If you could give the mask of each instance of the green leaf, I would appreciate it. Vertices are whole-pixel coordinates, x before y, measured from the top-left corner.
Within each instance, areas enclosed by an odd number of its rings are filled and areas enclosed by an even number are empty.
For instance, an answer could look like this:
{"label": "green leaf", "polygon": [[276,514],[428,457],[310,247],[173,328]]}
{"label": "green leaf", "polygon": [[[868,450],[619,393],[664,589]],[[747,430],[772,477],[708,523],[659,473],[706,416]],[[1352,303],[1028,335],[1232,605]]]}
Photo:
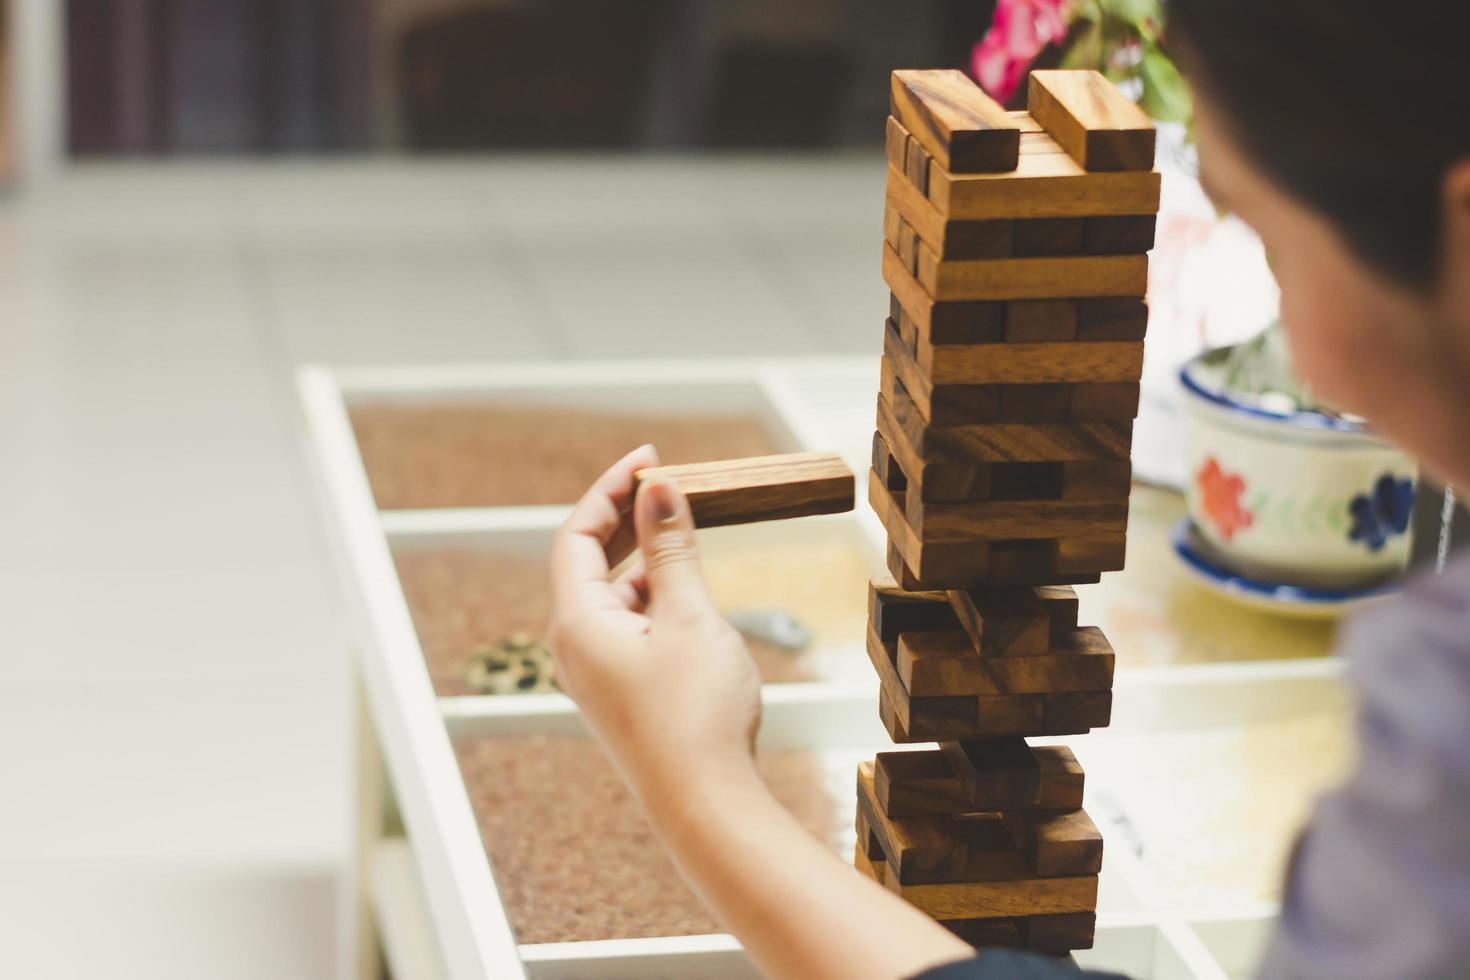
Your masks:
{"label": "green leaf", "polygon": [[1063,55],[1059,67],[1066,69],[1099,69],[1103,67],[1105,55],[1101,23],[1093,21],[1082,28]]}
{"label": "green leaf", "polygon": [[1169,58],[1157,46],[1150,46],[1144,49],[1140,66],[1140,75],[1143,85],[1143,92],[1139,105],[1154,119],[1162,121],[1187,122],[1192,115],[1192,104],[1189,92],[1186,84]]}
{"label": "green leaf", "polygon": [[1161,19],[1160,0],[1099,0],[1106,13],[1135,26],[1149,20],[1157,21]]}

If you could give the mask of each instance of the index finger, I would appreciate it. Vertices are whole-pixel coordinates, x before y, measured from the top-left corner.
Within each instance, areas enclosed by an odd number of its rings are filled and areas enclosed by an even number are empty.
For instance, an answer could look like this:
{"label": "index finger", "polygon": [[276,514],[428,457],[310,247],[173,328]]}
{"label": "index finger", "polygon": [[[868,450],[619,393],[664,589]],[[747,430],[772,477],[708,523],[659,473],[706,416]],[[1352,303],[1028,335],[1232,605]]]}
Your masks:
{"label": "index finger", "polygon": [[657,453],[651,445],[644,445],[627,454],[599,477],[578,502],[556,535],[552,546],[551,563],[553,594],[559,608],[572,604],[580,590],[590,583],[605,584],[610,570],[607,548],[616,533],[626,522],[632,506],[637,471],[658,464]]}

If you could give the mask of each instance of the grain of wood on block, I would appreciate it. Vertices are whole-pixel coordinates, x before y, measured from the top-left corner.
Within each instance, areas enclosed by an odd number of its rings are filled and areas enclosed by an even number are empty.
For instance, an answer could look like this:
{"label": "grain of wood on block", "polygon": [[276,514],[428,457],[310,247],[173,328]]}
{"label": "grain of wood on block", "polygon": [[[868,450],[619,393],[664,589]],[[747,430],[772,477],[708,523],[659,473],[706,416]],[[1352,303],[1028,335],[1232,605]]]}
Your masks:
{"label": "grain of wood on block", "polygon": [[891,166],[888,171],[886,204],[914,228],[920,237],[941,259],[972,259],[1010,257],[1013,249],[1012,221],[1001,219],[977,221],[950,221],[938,211],[913,181],[896,167]]}
{"label": "grain of wood on block", "polygon": [[1052,734],[1082,734],[1093,728],[1106,727],[1110,721],[1112,698],[1112,691],[1068,692],[1045,695],[1043,726]]}
{"label": "grain of wood on block", "polygon": [[1152,120],[1098,71],[1041,70],[1030,73],[1028,88],[1028,112],[1080,166],[1089,171],[1147,171],[1154,165],[1155,131]]}
{"label": "grain of wood on block", "polygon": [[1085,785],[1085,773],[1070,749],[1064,746],[1045,746],[1032,749],[1041,772],[1041,786],[1034,808],[1038,810],[1070,810],[1082,807]]}
{"label": "grain of wood on block", "polygon": [[893,115],[945,170],[956,172],[989,171],[1008,171],[1016,166],[1019,150],[1020,127],[1002,108],[962,72],[951,69],[938,70],[897,70],[891,75],[890,104]]}
{"label": "grain of wood on block", "polygon": [[1001,337],[1004,328],[1005,303],[997,301],[949,302],[936,303],[905,265],[896,251],[885,246],[883,260],[883,276],[893,294],[898,297],[903,310],[912,318],[920,334],[933,343],[984,343]]}
{"label": "grain of wood on block", "polygon": [[914,137],[910,136],[905,149],[905,160],[904,173],[909,182],[921,193],[927,195],[930,168],[932,157]]}
{"label": "grain of wood on block", "polygon": [[1077,339],[1078,319],[1078,301],[1070,299],[1052,299],[1048,300],[1018,300],[1007,303],[1007,308],[1004,338],[1007,343],[1030,343],[1071,341]]}
{"label": "grain of wood on block", "polygon": [[1095,536],[1068,537],[1057,539],[1055,546],[1055,566],[1058,571],[1069,574],[1084,574],[1122,570],[1126,560],[1126,534],[1107,534]]}
{"label": "grain of wood on block", "polygon": [[1088,173],[1048,137],[1040,137],[1032,152],[1022,152],[1015,171],[1001,174],[962,174],[931,168],[929,198],[936,209],[950,220],[1018,219],[1060,217],[1084,218],[1106,216],[1155,214],[1158,210],[1161,181],[1159,172],[1148,170],[1111,173]]}
{"label": "grain of wood on block", "polygon": [[1141,340],[1145,338],[1148,316],[1147,302],[1140,298],[1116,297],[1085,299],[1078,301],[1077,320],[1077,339],[1085,341],[1111,340],[1116,341]]}
{"label": "grain of wood on block", "polygon": [[[903,589],[919,591],[962,588],[1036,586],[1043,583],[1072,585],[1096,583],[1100,577],[1098,573],[1082,574],[1063,574],[1056,569],[1051,542],[1000,542],[987,546],[984,572],[955,575],[941,581],[925,581],[912,571],[897,545],[890,539],[886,554],[888,570]],[[1011,561],[1010,550],[1019,544],[1035,556],[1029,561]]]}
{"label": "grain of wood on block", "polygon": [[[976,736],[976,698],[970,697],[913,698],[904,690],[896,672],[896,643],[885,643],[871,627],[868,632],[866,648],[871,662],[880,680],[880,686],[889,698],[899,723],[918,740],[931,740],[941,738],[967,738]],[[1040,724],[1046,707],[1043,703],[1036,708],[1036,723]]]}
{"label": "grain of wood on block", "polygon": [[836,453],[812,452],[650,468],[638,472],[638,481],[666,480],[678,485],[688,498],[697,527],[709,527],[844,512],[854,507],[855,481],[851,471]]}
{"label": "grain of wood on block", "polygon": [[930,252],[927,256],[921,251],[917,278],[926,291],[938,301],[999,300],[1088,296],[1137,296],[1147,291],[1148,258],[1144,255],[1082,256],[966,260],[950,259],[941,262]]}
{"label": "grain of wood on block", "polygon": [[891,165],[902,171],[906,165],[907,144],[910,137],[909,133],[896,118],[889,116],[886,121],[885,134],[885,156]]}
{"label": "grain of wood on block", "polygon": [[1035,588],[1034,593],[1045,609],[1051,623],[1053,643],[1062,632],[1074,629],[1078,626],[1079,603],[1076,591],[1068,585],[1043,585]]}
{"label": "grain of wood on block", "polygon": [[1142,341],[1114,342],[1015,343],[963,345],[933,345],[920,337],[914,357],[929,385],[968,385],[1001,384],[1030,385],[1054,383],[1115,383],[1136,384],[1141,375],[1144,349]]}
{"label": "grain of wood on block", "polygon": [[1033,588],[950,590],[946,595],[957,620],[969,638],[974,649],[980,656],[993,657],[1039,655],[1047,652],[1051,644],[1051,619],[1048,610]]}
{"label": "grain of wood on block", "polygon": [[1016,845],[1026,853],[1036,874],[1042,877],[1062,877],[1097,874],[1101,868],[1104,847],[1102,835],[1083,809],[1068,812],[1053,813],[1031,812],[1014,812],[1005,814],[1003,818]]}
{"label": "grain of wood on block", "polygon": [[987,696],[1091,692],[1111,689],[1115,657],[1105,642],[1100,649],[1079,645],[1030,656],[983,657],[976,653],[968,635],[961,631],[932,631],[900,634],[896,667],[901,681],[913,697],[973,695]]}
{"label": "grain of wood on block", "polygon": [[1013,233],[1013,253],[1014,257],[1075,256],[1084,254],[1085,228],[1085,218],[1035,218],[1016,221]]}
{"label": "grain of wood on block", "polygon": [[1097,876],[1069,878],[1042,878],[1021,881],[918,885],[907,886],[891,881],[885,882],[887,887],[935,919],[1013,918],[1020,916],[1090,912],[1096,910]]}
{"label": "grain of wood on block", "polygon": [[981,809],[971,805],[968,793],[940,750],[877,753],[875,761],[874,787],[879,806],[891,817],[953,815]]}
{"label": "grain of wood on block", "polygon": [[890,869],[900,882],[910,883],[926,879],[938,881],[954,880],[964,870],[968,853],[965,838],[948,831],[948,819],[931,817],[909,818],[890,818],[878,804],[874,784],[874,763],[861,762],[857,774],[857,800],[862,817],[881,845]]}
{"label": "grain of wood on block", "polygon": [[963,501],[906,502],[905,516],[917,536],[925,543],[972,541],[991,542],[1024,539],[1046,539],[1053,536],[1123,534],[1127,526],[1128,503],[1126,495],[1121,498],[1074,500],[1002,500],[990,499]]}
{"label": "grain of wood on block", "polygon": [[[1131,422],[1036,424],[987,423],[944,426],[926,424],[912,400],[902,396],[895,405],[879,400],[879,428],[910,482],[922,485],[937,471],[976,471],[981,463],[1042,462],[1063,462],[1093,460],[1127,460],[1131,452]],[[972,497],[950,497],[949,499],[976,499]],[[900,395],[907,396],[906,389],[899,388]],[[892,431],[884,431],[884,419]]]}
{"label": "grain of wood on block", "polygon": [[860,814],[882,848],[889,877],[901,884],[1016,880],[1033,878],[1030,854],[1016,845],[1012,831],[999,815],[975,815],[961,822],[945,816],[897,817],[884,812],[877,798],[873,763],[859,763],[857,794]]}

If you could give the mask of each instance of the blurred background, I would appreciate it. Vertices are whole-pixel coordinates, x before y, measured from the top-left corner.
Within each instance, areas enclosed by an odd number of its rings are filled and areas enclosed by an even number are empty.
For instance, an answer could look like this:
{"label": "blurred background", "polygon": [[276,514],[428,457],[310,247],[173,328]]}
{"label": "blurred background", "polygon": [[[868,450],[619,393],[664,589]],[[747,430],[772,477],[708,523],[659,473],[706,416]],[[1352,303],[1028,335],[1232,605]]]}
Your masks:
{"label": "blurred background", "polygon": [[[850,355],[878,359],[889,296],[879,273],[888,74],[893,67],[968,67],[996,3],[985,0],[0,0],[0,924],[0,976],[321,977],[334,973],[352,836],[352,710],[344,620],[315,498],[293,376],[307,362],[366,368],[426,364]],[[1179,446],[1176,369],[1201,349],[1245,340],[1275,320],[1277,295],[1254,236],[1203,199],[1184,138],[1187,97],[1159,53],[1077,21],[1040,56],[1064,45],[1084,65],[1123,53],[1133,94],[1160,120],[1164,196],[1150,278],[1151,316],[1134,473],[1175,488],[1189,481]],[[1135,498],[1129,575],[1113,592],[1151,641],[1133,648],[1160,662],[1210,646],[1200,659],[1324,655],[1332,626],[1242,613],[1201,593],[1185,600],[1164,532],[1185,510],[1173,491]],[[1438,532],[1438,488],[1423,486],[1419,539],[1431,559]]]}
{"label": "blurred background", "polygon": [[888,69],[897,66],[963,66],[991,16],[987,0],[521,0],[5,0],[0,3],[0,780],[0,974],[31,977],[324,977],[334,970],[339,878],[351,843],[350,705],[341,624],[300,438],[292,371],[306,361],[360,365],[602,358],[878,354],[887,296],[878,273]]}

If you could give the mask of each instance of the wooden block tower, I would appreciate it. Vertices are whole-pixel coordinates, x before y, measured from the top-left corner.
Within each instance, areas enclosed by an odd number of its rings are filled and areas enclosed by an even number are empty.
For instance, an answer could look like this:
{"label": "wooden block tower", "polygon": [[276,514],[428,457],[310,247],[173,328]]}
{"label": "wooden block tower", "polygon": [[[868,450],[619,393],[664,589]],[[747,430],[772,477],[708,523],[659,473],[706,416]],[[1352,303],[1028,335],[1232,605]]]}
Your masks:
{"label": "wooden block tower", "polygon": [[1137,413],[1147,311],[1144,296],[1160,190],[1151,120],[1095,71],[1033,72],[1025,112],[1006,112],[958,71],[897,71],[892,78],[883,274],[892,294],[885,335],[869,501],[888,531],[891,579],[871,582],[868,651],[881,682],[880,715],[894,742],[939,742],[934,750],[886,753],[859,767],[856,865],[976,946],[1010,946],[1060,955],[1092,945],[1102,838],[1082,807],[1084,773],[1068,748],[1029,746],[1027,737],[1083,734],[1110,721],[1114,654],[1099,629],[1080,625],[1072,586],[1124,565],[1132,420]]}

